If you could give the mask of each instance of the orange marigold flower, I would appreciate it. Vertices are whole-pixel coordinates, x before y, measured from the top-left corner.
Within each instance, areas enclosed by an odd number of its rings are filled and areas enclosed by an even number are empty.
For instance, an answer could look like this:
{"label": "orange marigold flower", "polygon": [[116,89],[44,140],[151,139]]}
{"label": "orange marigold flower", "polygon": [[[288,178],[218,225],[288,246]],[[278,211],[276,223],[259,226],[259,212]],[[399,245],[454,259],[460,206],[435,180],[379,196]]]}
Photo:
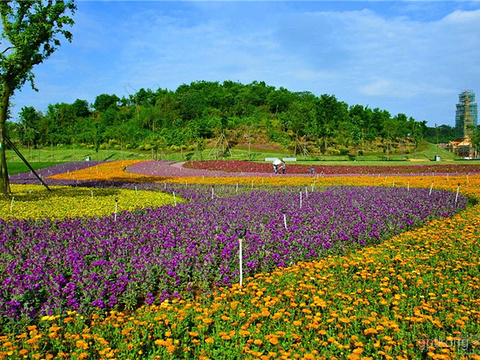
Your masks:
{"label": "orange marigold flower", "polygon": [[266,339],[273,345],[277,345],[279,342],[278,337],[275,335],[270,335],[268,336],[267,334]]}
{"label": "orange marigold flower", "polygon": [[364,335],[368,336],[371,335],[376,334],[379,332],[375,329],[373,328],[369,328],[364,330]]}
{"label": "orange marigold flower", "polygon": [[213,323],[213,319],[211,318],[204,318],[203,321],[204,324],[209,325],[209,324]]}
{"label": "orange marigold flower", "polygon": [[239,303],[239,301],[233,301],[230,303],[230,307],[234,310],[236,310],[237,307]]}

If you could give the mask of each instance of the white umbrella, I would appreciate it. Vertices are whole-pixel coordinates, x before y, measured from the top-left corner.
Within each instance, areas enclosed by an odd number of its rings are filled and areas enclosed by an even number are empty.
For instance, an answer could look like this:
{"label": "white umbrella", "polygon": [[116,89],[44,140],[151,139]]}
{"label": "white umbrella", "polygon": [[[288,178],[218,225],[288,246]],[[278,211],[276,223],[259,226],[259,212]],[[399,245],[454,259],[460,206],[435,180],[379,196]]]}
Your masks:
{"label": "white umbrella", "polygon": [[276,159],[273,161],[273,165],[279,165],[283,162],[279,159]]}

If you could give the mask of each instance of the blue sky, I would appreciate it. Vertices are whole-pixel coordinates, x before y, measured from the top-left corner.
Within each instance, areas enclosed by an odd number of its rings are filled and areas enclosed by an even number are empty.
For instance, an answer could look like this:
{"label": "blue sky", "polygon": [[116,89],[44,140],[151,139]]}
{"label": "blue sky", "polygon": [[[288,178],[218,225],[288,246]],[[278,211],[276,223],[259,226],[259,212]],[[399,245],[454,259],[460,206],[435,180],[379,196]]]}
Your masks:
{"label": "blue sky", "polygon": [[379,1],[157,1],[79,1],[74,19],[72,44],[64,41],[55,54],[34,69],[37,92],[32,91],[27,83],[14,97],[12,112],[14,120],[22,106],[32,106],[44,112],[49,104],[74,102],[78,98],[93,103],[96,96],[104,93],[127,97],[142,88],[175,90],[179,85],[201,80],[218,81],[233,80],[246,84],[256,80],[277,87],[284,87],[292,91],[309,91],[316,95],[329,94],[351,105],[357,104],[387,110],[393,115],[403,113],[418,120],[426,120],[429,126],[444,124],[454,126],[455,105],[462,90],[470,89],[477,93],[477,104],[480,97],[480,1]]}

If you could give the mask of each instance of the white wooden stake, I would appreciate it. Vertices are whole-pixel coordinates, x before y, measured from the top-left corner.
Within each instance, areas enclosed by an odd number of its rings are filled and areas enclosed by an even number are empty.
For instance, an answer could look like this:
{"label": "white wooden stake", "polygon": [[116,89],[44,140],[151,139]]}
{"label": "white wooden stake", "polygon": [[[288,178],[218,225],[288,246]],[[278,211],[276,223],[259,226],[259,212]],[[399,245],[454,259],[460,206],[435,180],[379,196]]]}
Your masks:
{"label": "white wooden stake", "polygon": [[238,181],[236,184],[236,193],[238,193]]}
{"label": "white wooden stake", "polygon": [[211,192],[211,198],[213,201],[214,197],[214,187],[212,187]]}
{"label": "white wooden stake", "polygon": [[300,192],[300,208],[302,208],[302,192]]}
{"label": "white wooden stake", "polygon": [[135,193],[138,193],[137,185],[135,185]]}
{"label": "white wooden stake", "polygon": [[14,196],[12,196],[12,198],[10,206],[10,211],[12,211],[13,207],[14,200]]}
{"label": "white wooden stake", "polygon": [[239,271],[240,277],[239,282],[239,286],[242,287],[243,283],[243,256],[242,241],[246,234],[246,229],[242,228],[239,228],[235,229],[235,232],[238,237],[239,245]]}
{"label": "white wooden stake", "polygon": [[409,182],[407,184],[407,191],[409,191],[410,187]]}
{"label": "white wooden stake", "polygon": [[239,238],[239,263],[240,277],[239,284],[241,288],[243,284],[243,263],[242,246],[242,238]]}
{"label": "white wooden stake", "polygon": [[115,199],[115,206],[114,219],[115,223],[117,221],[117,217],[118,203],[118,199]]}
{"label": "white wooden stake", "polygon": [[283,217],[285,230],[288,230],[287,226],[286,215],[284,212]]}
{"label": "white wooden stake", "polygon": [[432,181],[429,193],[429,197],[431,195],[433,187],[433,183]]}
{"label": "white wooden stake", "polygon": [[308,197],[308,188],[306,185],[305,190],[305,195],[307,199]]}
{"label": "white wooden stake", "polygon": [[174,205],[176,208],[177,205],[176,198],[174,190],[173,192]]}
{"label": "white wooden stake", "polygon": [[458,197],[459,193],[460,184],[458,182],[457,188],[455,200],[455,204],[457,204]]}

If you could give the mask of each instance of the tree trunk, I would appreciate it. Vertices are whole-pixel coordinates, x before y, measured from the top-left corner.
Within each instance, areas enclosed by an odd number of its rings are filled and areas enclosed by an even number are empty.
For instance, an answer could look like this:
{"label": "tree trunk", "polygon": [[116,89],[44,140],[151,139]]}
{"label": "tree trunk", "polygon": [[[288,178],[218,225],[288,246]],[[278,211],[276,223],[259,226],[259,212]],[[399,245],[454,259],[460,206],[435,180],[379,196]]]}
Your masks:
{"label": "tree trunk", "polygon": [[6,130],[6,126],[5,126],[8,113],[10,95],[9,94],[9,90],[5,84],[3,91],[1,102],[0,121],[0,160],[1,164],[0,169],[0,190],[4,196],[8,196],[11,193],[7,166],[6,155],[6,146],[5,142]]}

